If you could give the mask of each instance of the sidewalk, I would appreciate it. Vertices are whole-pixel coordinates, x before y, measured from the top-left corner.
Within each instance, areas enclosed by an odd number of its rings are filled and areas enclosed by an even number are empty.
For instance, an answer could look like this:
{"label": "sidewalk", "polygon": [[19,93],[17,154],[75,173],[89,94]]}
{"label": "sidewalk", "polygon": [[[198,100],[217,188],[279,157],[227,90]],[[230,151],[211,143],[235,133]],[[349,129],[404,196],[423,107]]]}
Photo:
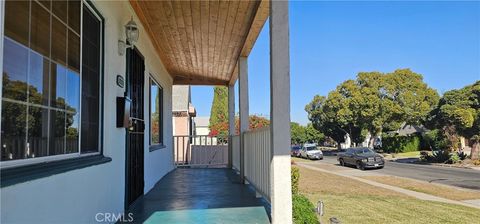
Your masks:
{"label": "sidewalk", "polygon": [[413,191],[398,187],[380,183],[365,179],[359,177],[364,176],[375,176],[373,175],[381,176],[385,176],[383,175],[374,174],[352,169],[347,169],[343,170],[331,171],[331,169],[327,170],[325,166],[321,168],[316,166],[309,165],[309,163],[297,162],[296,165],[309,169],[323,172],[336,175],[353,179],[373,186],[379,187],[401,193],[405,194],[409,196],[414,197],[418,199],[432,201],[454,204],[480,209],[480,203],[478,203],[478,200],[471,200],[467,203],[468,202],[457,201],[436,196],[419,192]]}

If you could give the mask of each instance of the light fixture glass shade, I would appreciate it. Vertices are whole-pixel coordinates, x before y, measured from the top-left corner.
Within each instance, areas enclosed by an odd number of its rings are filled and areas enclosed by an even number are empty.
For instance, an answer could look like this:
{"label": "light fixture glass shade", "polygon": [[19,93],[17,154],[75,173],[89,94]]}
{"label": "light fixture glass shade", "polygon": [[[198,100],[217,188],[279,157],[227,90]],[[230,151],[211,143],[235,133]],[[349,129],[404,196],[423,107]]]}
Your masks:
{"label": "light fixture glass shade", "polygon": [[139,37],[139,33],[137,25],[133,20],[133,17],[125,26],[125,30],[126,34],[127,44],[129,44],[133,49],[133,45],[137,42]]}

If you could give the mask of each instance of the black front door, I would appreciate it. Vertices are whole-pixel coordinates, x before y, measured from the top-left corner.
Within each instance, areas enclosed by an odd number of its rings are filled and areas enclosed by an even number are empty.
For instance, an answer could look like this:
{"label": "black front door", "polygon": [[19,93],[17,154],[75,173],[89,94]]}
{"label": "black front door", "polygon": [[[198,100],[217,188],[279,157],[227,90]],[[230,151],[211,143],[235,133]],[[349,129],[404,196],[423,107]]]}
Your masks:
{"label": "black front door", "polygon": [[145,68],[143,56],[139,53],[137,49],[132,49],[128,48],[126,53],[127,63],[126,75],[127,83],[126,96],[131,99],[130,126],[127,130],[126,135],[126,205],[128,208],[139,196],[143,195],[144,187],[144,131],[145,127],[144,116],[144,72]]}

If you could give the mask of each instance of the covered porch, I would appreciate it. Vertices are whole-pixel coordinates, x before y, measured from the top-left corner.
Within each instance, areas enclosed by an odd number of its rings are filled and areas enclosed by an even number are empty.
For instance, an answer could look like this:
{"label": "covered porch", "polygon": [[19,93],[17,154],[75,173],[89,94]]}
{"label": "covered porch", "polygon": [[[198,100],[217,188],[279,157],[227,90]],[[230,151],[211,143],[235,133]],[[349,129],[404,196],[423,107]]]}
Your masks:
{"label": "covered porch", "polygon": [[[277,223],[290,223],[292,219],[292,203],[290,177],[290,85],[288,1],[255,0],[255,1],[130,1],[132,7],[148,33],[161,60],[173,80],[173,85],[193,85],[226,86],[228,90],[228,106],[229,136],[222,140],[222,150],[198,145],[197,136],[183,136],[180,144],[174,135],[173,146],[174,164],[177,168],[159,181],[153,189],[133,204],[129,209],[136,217],[136,221],[197,223],[202,222],[215,222],[218,217],[224,223],[226,218],[232,218],[232,222],[248,223],[252,221],[256,223],[272,222]],[[261,130],[249,130],[248,57],[262,28],[268,18],[270,25],[270,126]],[[236,94],[239,100],[239,135],[235,129],[235,108]],[[224,160],[214,166],[208,166],[212,160],[204,160],[220,153]],[[238,81],[238,96],[233,87]],[[226,168],[217,168],[224,164]]]}

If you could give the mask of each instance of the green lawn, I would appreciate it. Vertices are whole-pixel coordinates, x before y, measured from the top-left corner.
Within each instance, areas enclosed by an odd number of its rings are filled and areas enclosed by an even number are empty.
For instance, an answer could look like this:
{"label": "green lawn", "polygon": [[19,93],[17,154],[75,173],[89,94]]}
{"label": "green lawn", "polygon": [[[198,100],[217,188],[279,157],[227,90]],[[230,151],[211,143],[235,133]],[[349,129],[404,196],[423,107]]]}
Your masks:
{"label": "green lawn", "polygon": [[337,217],[343,224],[352,223],[357,224],[366,223],[370,224],[397,223],[408,223],[443,224],[450,223],[454,224],[463,223],[467,224],[480,223],[480,210],[472,208],[436,202],[424,201],[412,198],[407,198],[391,196],[355,195],[337,195],[333,194],[305,194],[309,199],[316,204],[319,199],[323,200],[325,207],[325,213],[322,219],[323,223],[328,223],[329,217]]}
{"label": "green lawn", "polygon": [[420,151],[413,151],[411,152],[398,153],[394,154],[384,153],[385,158],[403,158],[419,158],[420,156]]}
{"label": "green lawn", "polygon": [[480,223],[480,209],[456,205],[421,200],[399,193],[382,188],[376,187],[348,178],[300,167],[300,181],[299,188],[301,193],[305,195],[316,205],[318,200],[322,200],[325,205],[325,214],[322,218],[322,223],[328,223],[329,217],[337,217],[344,224],[352,223],[356,224],[369,223],[367,224],[402,223],[423,223],[427,224],[462,223]]}

